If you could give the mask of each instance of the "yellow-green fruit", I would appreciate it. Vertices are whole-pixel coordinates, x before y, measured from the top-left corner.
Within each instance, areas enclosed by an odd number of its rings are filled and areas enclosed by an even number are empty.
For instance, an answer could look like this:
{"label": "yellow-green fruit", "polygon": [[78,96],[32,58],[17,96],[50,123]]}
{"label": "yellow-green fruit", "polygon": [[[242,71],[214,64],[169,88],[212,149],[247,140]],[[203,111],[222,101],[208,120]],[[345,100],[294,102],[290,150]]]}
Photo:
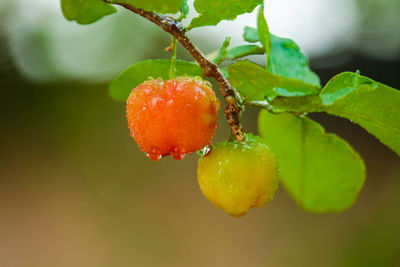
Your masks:
{"label": "yellow-green fruit", "polygon": [[268,146],[264,143],[262,138],[251,135],[246,135],[244,141],[223,142],[214,145],[211,153],[199,159],[198,168],[198,181],[202,192],[214,205],[223,209],[229,214],[235,217],[240,217],[246,214],[249,208],[263,206],[272,199],[278,186],[278,167],[275,155]]}

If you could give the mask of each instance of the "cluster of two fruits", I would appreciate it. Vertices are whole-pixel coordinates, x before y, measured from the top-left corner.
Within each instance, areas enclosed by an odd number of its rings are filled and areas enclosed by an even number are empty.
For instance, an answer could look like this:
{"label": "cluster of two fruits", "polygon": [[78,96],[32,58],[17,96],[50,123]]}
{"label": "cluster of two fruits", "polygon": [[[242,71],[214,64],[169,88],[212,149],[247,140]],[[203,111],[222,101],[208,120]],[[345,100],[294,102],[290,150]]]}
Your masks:
{"label": "cluster of two fruits", "polygon": [[[190,77],[186,76],[164,81],[160,79],[151,79],[141,84],[133,90],[127,101],[127,114],[128,124],[132,135],[141,149],[151,160],[158,160],[164,156],[170,155],[175,159],[182,159],[185,154],[197,151],[210,144],[216,130],[218,117],[217,112],[220,107],[220,103],[210,85],[207,81],[203,81],[200,77]],[[212,146],[211,152],[199,159],[198,170],[198,180],[202,193],[215,205],[223,209],[232,216],[239,217],[245,214],[252,207],[260,207],[272,199],[278,185],[278,169],[276,159],[273,153],[263,142],[261,138],[251,135],[246,135],[243,141],[222,142]]]}

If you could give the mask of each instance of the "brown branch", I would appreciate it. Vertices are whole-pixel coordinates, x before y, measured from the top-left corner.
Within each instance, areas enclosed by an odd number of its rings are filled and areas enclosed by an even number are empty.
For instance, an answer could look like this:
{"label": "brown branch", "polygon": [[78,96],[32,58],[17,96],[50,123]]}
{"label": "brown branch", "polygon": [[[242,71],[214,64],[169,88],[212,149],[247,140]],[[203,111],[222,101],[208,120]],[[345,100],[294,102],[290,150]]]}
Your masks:
{"label": "brown branch", "polygon": [[[225,98],[226,106],[224,110],[225,116],[235,138],[240,141],[244,139],[244,132],[242,127],[239,122],[239,114],[241,110],[236,101],[234,89],[216,64],[208,60],[204,54],[196,47],[186,35],[184,26],[178,21],[171,17],[161,15],[138,8],[136,8],[131,5],[123,3],[112,3],[119,5],[141,16],[154,23],[167,32],[174,36],[193,57],[201,67],[205,76],[214,78],[219,85],[222,96]],[[109,0],[102,0],[107,3],[111,3]]]}

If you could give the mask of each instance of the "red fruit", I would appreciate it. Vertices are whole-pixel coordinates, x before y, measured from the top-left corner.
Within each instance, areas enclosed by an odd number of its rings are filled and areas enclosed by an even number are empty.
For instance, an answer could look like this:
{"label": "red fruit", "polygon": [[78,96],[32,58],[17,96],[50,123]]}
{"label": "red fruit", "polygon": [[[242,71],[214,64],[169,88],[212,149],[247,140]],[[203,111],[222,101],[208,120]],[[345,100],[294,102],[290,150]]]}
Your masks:
{"label": "red fruit", "polygon": [[171,154],[173,158],[178,160],[183,158],[186,153],[194,152],[199,150],[210,143],[217,127],[217,122],[218,118],[217,111],[220,107],[220,103],[211,87],[210,83],[198,77],[179,77],[164,81],[160,78],[155,80],[148,80],[133,89],[127,101],[127,116],[129,128],[131,132],[131,136],[135,139],[142,151],[144,151],[149,158],[156,161],[162,157]]}

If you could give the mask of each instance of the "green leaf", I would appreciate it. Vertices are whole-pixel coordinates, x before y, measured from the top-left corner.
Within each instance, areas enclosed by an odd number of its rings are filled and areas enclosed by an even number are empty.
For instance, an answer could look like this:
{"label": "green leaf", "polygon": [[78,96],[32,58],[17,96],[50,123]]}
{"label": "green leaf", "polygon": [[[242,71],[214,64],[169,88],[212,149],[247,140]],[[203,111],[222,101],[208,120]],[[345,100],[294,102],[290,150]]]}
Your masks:
{"label": "green leaf", "polygon": [[111,5],[106,3],[101,0],[61,0],[61,6],[63,14],[66,19],[70,21],[75,21],[79,24],[89,24],[94,22],[100,19],[105,16],[116,12],[116,9]]}
{"label": "green leaf", "polygon": [[300,51],[300,49],[296,43],[290,39],[282,38],[272,35],[271,38],[271,51],[269,59],[269,70],[274,73],[287,77],[298,79],[310,84],[312,84],[320,87],[320,80],[318,76],[311,70],[309,66],[309,62],[307,56]]}
{"label": "green leaf", "polygon": [[317,123],[306,117],[297,117],[289,113],[275,115],[263,110],[260,114],[258,123],[260,134],[277,155],[280,168],[281,179],[286,189],[301,207],[312,212],[337,212],[349,208],[355,201],[363,185],[365,178],[365,167],[362,159],[356,151],[344,140],[333,134],[325,133],[323,128]]}
{"label": "green leaf", "polygon": [[245,41],[252,43],[259,42],[260,40],[258,32],[259,31],[255,28],[247,26],[245,26],[244,31],[243,37]]}
{"label": "green leaf", "polygon": [[219,64],[224,60],[225,60],[227,54],[227,50],[230,44],[231,38],[232,37],[226,37],[220,49],[219,49],[217,57],[213,60],[215,64]]}
{"label": "green leaf", "polygon": [[[320,78],[309,68],[309,62],[307,57],[293,40],[276,36],[271,34],[270,37],[271,45],[271,49],[269,57],[269,71],[286,77],[298,79],[314,85],[320,86]],[[245,27],[243,36],[246,41],[254,43],[260,41],[259,33],[260,29],[260,25],[259,24],[258,29],[247,26]],[[264,41],[269,39],[267,36]]]}
{"label": "green leaf", "polygon": [[400,156],[400,91],[374,81],[366,77],[361,76],[355,73],[343,73],[330,81],[323,90],[320,95],[324,111],[330,114],[346,118],[366,129],[370,133],[377,137],[381,142],[391,148]]}
{"label": "green leaf", "polygon": [[264,16],[264,11],[263,6],[260,6],[258,14],[257,21],[258,34],[260,38],[260,42],[261,42],[265,50],[266,58],[266,69],[269,69],[269,61],[271,49],[271,36],[270,34],[268,25],[266,20]]}
{"label": "green leaf", "polygon": [[264,48],[256,45],[241,45],[232,48],[228,50],[224,59],[233,60],[247,56],[252,55],[257,55],[264,54],[265,50]]}
{"label": "green leaf", "polygon": [[[126,101],[133,88],[137,86],[142,83],[150,77],[156,78],[160,78],[167,80],[169,77],[170,60],[160,59],[158,60],[149,60],[140,62],[133,65],[127,69],[118,76],[110,83],[109,90],[110,96],[114,99],[120,101]],[[193,63],[179,60],[178,59],[175,63],[177,74],[179,76],[187,75],[192,76],[201,76],[202,72],[201,68],[197,65]]]}
{"label": "green leaf", "polygon": [[248,61],[239,61],[228,66],[229,81],[242,96],[245,102],[252,101],[261,101],[265,99],[272,99],[282,92],[274,90],[277,88],[285,88],[283,93],[291,95],[301,95],[318,94],[318,87],[303,82],[299,80],[288,78],[268,72],[262,67]]}
{"label": "green leaf", "polygon": [[194,6],[196,10],[200,15],[192,20],[188,28],[192,28],[197,27],[211,25],[217,25],[220,21],[225,20],[231,20],[235,19],[239,15],[245,13],[252,12],[257,5],[262,4],[263,0],[248,0],[244,1],[232,0],[224,0],[220,1],[210,0],[194,0]]}
{"label": "green leaf", "polygon": [[145,10],[148,11],[156,12],[165,14],[166,13],[170,13],[174,14],[180,11],[181,9],[182,4],[182,0],[108,0],[112,3],[120,3],[129,4],[137,8],[140,8]]}
{"label": "green leaf", "polygon": [[189,10],[188,0],[182,0],[182,2],[181,6],[180,11],[182,14],[182,18],[186,18],[188,16],[190,9]]}
{"label": "green leaf", "polygon": [[376,137],[384,144],[400,155],[400,91],[387,86],[355,73],[347,72],[338,75],[331,79],[321,91],[319,96],[314,96],[294,98],[278,98],[271,103],[274,108],[281,110],[300,112],[323,112],[348,119],[364,128],[370,133]]}

